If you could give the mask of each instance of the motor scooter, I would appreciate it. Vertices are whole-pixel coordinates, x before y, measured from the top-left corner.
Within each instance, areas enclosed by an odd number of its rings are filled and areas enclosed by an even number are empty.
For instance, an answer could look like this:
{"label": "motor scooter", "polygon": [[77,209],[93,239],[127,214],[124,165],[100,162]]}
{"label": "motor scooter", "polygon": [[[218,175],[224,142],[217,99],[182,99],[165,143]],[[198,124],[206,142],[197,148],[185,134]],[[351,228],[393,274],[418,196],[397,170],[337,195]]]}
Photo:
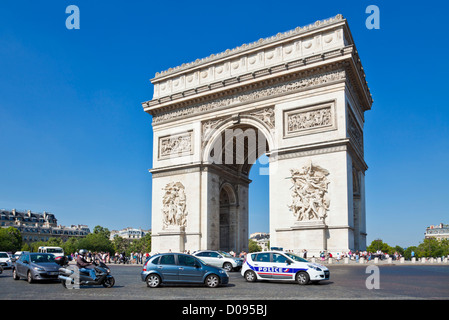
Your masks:
{"label": "motor scooter", "polygon": [[94,268],[96,275],[96,280],[93,280],[90,276],[88,272],[81,271],[75,266],[69,266],[68,261],[70,260],[66,257],[57,257],[56,261],[60,266],[58,279],[61,280],[62,285],[66,288],[70,286],[74,287],[78,285],[81,286],[102,285],[106,288],[114,287],[115,281],[114,277],[110,273],[110,269],[102,261],[98,260],[94,260]]}

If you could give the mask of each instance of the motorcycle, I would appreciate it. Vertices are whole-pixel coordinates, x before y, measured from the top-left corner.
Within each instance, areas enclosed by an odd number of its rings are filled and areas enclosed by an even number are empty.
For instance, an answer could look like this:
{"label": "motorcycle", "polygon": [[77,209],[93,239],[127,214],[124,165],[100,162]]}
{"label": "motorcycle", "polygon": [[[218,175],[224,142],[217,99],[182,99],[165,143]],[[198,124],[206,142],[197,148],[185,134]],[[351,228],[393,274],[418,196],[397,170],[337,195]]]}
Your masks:
{"label": "motorcycle", "polygon": [[60,266],[58,279],[61,280],[62,285],[66,288],[70,285],[76,286],[77,285],[81,286],[98,285],[102,285],[106,288],[110,288],[114,286],[115,282],[114,277],[110,273],[110,269],[100,260],[94,260],[94,268],[96,275],[96,280],[94,280],[90,277],[89,272],[80,271],[77,267],[71,269],[68,264],[69,259],[66,257],[60,257],[55,260]]}

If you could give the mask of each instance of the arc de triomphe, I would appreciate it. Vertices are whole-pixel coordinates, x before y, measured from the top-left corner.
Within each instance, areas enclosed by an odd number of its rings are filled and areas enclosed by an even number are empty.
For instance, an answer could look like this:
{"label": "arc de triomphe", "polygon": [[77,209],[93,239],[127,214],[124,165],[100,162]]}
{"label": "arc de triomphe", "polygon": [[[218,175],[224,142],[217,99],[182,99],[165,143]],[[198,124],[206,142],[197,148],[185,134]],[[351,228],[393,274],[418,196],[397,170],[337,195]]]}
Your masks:
{"label": "arc de triomphe", "polygon": [[365,193],[364,178],[367,167],[364,160],[363,141],[364,112],[371,109],[372,100],[361,63],[346,21],[341,15],[248,44],[158,73],[151,81],[154,86],[154,98],[142,104],[145,111],[152,115],[153,137],[152,202],[152,252],[210,249],[240,252],[248,249],[248,189],[251,181],[248,177],[252,164],[263,154],[268,155],[270,245],[296,251],[306,249],[313,255],[325,250],[332,252],[366,249]]}

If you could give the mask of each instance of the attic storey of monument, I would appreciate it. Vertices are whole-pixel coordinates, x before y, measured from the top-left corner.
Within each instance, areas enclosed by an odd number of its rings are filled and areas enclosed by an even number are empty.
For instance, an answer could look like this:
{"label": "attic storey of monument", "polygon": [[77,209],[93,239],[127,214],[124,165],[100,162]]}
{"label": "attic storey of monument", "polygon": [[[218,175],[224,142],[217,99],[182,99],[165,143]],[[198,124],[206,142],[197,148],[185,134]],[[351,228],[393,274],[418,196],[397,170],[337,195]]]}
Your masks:
{"label": "attic storey of monument", "polygon": [[152,117],[154,133],[152,179],[152,242],[154,251],[178,250],[221,249],[239,251],[248,249],[248,205],[249,171],[256,158],[265,152],[269,158],[270,244],[294,250],[308,249],[311,254],[322,250],[343,251],[366,248],[366,224],[364,179],[367,168],[364,159],[363,137],[364,113],[371,108],[372,100],[358,54],[346,20],[341,15],[245,45],[156,74],[152,81],[154,88],[154,98],[141,104]]}

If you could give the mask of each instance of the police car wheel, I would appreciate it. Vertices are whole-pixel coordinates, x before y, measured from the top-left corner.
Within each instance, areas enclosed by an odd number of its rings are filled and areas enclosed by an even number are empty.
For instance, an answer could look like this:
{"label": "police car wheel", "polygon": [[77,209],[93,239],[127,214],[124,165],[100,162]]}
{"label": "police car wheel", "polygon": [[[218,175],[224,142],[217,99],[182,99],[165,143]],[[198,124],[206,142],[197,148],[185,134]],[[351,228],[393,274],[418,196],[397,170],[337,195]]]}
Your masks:
{"label": "police car wheel", "polygon": [[300,285],[304,285],[308,284],[310,279],[309,275],[305,272],[299,272],[296,276],[296,280]]}
{"label": "police car wheel", "polygon": [[257,276],[256,275],[253,271],[249,270],[250,271],[246,271],[244,275],[245,276],[245,280],[248,282],[255,282],[257,280]]}

